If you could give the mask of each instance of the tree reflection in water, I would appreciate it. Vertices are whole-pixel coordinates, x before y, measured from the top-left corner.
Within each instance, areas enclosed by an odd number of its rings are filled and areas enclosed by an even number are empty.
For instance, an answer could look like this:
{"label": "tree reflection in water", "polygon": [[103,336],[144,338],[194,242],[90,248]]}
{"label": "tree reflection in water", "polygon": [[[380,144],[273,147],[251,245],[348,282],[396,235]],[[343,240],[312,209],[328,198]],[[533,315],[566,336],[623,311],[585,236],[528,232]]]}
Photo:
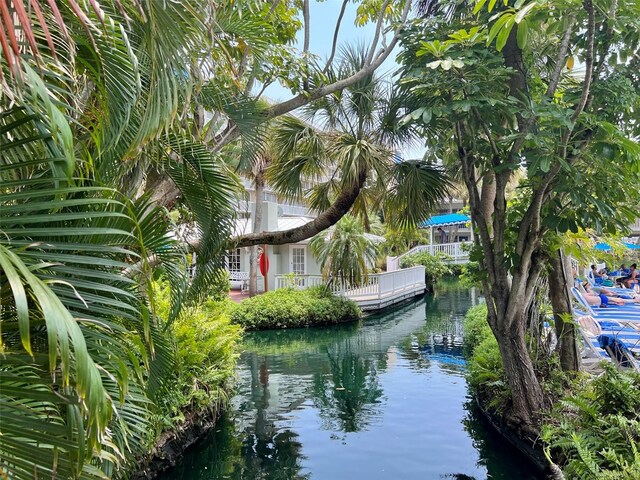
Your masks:
{"label": "tree reflection in water", "polygon": [[468,290],[451,286],[445,293],[368,318],[360,324],[313,329],[261,332],[247,335],[238,370],[238,390],[230,408],[231,415],[222,419],[212,435],[187,455],[178,467],[164,476],[164,480],[191,480],[244,479],[286,480],[350,478],[437,478],[463,480],[491,478],[504,480],[533,478],[523,461],[513,460],[502,444],[488,439],[485,428],[462,409],[467,392],[463,377],[465,367],[461,343],[462,316],[471,302]]}
{"label": "tree reflection in water", "polygon": [[375,357],[367,358],[362,357],[360,353],[351,352],[348,343],[345,350],[335,349],[338,351],[326,350],[331,374],[318,373],[314,374],[313,401],[323,421],[322,428],[328,430],[344,432],[356,432],[364,430],[376,418],[380,418],[381,410],[375,406],[380,403],[383,392],[378,379],[379,362]]}

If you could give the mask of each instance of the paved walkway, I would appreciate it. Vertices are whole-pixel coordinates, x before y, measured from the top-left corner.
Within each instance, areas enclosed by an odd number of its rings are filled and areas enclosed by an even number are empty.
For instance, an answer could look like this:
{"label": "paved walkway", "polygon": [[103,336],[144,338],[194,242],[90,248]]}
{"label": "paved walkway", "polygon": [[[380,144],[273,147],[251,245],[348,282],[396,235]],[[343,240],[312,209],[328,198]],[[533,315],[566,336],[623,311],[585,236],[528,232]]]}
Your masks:
{"label": "paved walkway", "polygon": [[[251,298],[248,293],[243,293],[242,294],[240,290],[230,290],[228,294],[228,296],[232,301],[236,303],[240,303],[244,300],[250,298]],[[264,292],[259,292],[258,295],[262,294]]]}

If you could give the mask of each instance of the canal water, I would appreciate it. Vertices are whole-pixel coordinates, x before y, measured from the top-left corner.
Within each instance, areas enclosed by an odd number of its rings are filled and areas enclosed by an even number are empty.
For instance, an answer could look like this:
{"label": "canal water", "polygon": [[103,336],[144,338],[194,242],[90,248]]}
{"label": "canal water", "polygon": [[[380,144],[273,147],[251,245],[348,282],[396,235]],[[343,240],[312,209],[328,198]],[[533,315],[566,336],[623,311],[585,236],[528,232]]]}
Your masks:
{"label": "canal water", "polygon": [[540,478],[524,458],[503,442],[481,421],[474,410],[465,379],[465,361],[462,345],[462,317],[475,299],[467,289],[452,285],[435,295],[354,324],[328,328],[257,332],[247,336],[238,368],[238,388],[229,410],[212,433],[186,455],[182,462],[164,476],[165,480],[263,479],[270,480],[310,479],[318,480],[439,479],[511,479],[523,480]]}

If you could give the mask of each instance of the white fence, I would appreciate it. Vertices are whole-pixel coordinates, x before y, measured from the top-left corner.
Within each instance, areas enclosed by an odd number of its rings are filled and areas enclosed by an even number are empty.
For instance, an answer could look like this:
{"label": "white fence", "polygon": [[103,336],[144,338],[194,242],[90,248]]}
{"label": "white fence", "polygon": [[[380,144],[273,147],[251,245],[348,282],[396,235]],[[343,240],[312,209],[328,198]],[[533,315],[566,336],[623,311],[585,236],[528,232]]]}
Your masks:
{"label": "white fence", "polygon": [[450,259],[448,263],[460,264],[461,263],[467,263],[469,258],[469,254],[465,245],[471,245],[471,242],[457,242],[455,243],[424,245],[417,246],[402,254],[396,257],[387,257],[387,271],[390,272],[396,271],[400,269],[400,262],[403,257],[415,253],[427,251],[432,255],[439,253],[447,255]]}
{"label": "white fence", "polygon": [[[350,286],[344,279],[333,278],[329,288],[334,294],[356,299],[374,298],[379,300],[388,297],[392,297],[406,292],[425,288],[425,266],[419,266],[380,274],[371,274],[357,287]],[[291,287],[301,289],[319,285],[325,285],[324,277],[317,275],[276,275],[276,289]]]}

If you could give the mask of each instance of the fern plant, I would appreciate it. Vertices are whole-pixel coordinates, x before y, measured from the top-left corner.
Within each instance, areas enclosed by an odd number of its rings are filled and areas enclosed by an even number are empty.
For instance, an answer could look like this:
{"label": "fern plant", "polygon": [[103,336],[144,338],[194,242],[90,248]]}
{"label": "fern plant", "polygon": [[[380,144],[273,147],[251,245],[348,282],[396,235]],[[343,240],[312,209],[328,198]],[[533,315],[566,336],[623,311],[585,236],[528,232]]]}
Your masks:
{"label": "fern plant", "polygon": [[640,374],[621,372],[611,365],[606,363],[604,373],[597,378],[588,380],[580,379],[573,384],[574,393],[556,405],[542,432],[542,438],[548,455],[560,458],[563,471],[568,478],[591,479],[640,479]]}

